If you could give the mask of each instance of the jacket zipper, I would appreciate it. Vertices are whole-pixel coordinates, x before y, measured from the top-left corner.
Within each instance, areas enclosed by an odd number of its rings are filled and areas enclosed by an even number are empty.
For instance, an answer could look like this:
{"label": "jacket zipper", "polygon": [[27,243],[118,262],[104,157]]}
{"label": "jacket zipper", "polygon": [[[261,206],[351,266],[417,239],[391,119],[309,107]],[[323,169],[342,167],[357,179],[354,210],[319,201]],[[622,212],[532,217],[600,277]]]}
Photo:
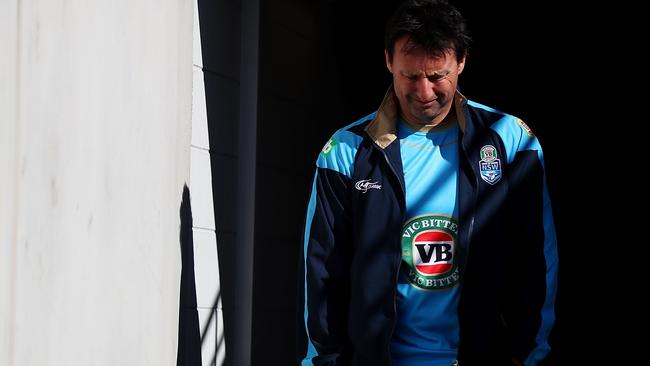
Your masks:
{"label": "jacket zipper", "polygon": [[[401,265],[402,257],[402,251],[398,250],[398,256],[397,267],[395,273],[393,284],[393,310],[394,318],[392,323],[391,338],[396,326],[396,296],[399,273]],[[390,169],[399,183],[402,195],[403,205],[400,209],[405,208],[405,190],[399,177],[394,167],[390,161],[387,155],[383,149],[379,148],[387,163]],[[386,346],[389,352],[390,350],[390,337]],[[388,362],[388,366],[393,365],[389,355]],[[402,222],[404,221],[404,217],[402,217]],[[402,212],[402,216],[404,216],[404,212]]]}
{"label": "jacket zipper", "polygon": [[[464,143],[463,144],[464,139],[462,136],[460,144],[462,148],[465,155],[465,158],[469,165],[471,172],[475,179],[474,195],[471,218],[467,236],[467,244],[465,258],[463,265],[464,267],[468,263],[470,247],[471,239],[475,219],[477,200],[478,202],[479,179],[475,171]],[[464,105],[463,110],[463,114],[467,115]],[[464,271],[465,269],[461,269]]]}

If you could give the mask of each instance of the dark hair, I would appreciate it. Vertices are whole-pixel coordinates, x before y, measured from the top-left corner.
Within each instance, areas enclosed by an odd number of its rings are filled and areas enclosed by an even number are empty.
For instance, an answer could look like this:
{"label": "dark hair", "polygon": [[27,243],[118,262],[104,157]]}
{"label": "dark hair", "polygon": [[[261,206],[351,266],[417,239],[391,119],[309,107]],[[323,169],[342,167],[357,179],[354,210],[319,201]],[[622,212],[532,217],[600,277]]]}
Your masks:
{"label": "dark hair", "polygon": [[445,52],[454,51],[459,62],[467,53],[471,39],[464,18],[456,8],[444,0],[408,0],[402,4],[398,8],[387,22],[385,34],[385,46],[388,52],[389,58],[392,62],[396,40],[405,35],[409,36],[407,52],[416,49],[422,49],[435,56],[442,56]]}

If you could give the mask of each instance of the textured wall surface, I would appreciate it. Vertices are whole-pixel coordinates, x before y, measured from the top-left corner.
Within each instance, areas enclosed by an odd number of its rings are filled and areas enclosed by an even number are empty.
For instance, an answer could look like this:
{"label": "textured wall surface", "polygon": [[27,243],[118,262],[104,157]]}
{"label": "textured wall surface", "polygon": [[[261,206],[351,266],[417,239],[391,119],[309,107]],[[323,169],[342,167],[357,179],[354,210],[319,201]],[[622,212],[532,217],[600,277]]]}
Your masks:
{"label": "textured wall surface", "polygon": [[192,85],[192,2],[180,0],[117,0],[108,2],[73,0],[13,0],[0,3],[0,167],[0,343],[0,365],[173,365],[176,361],[180,273],[179,214],[183,184],[189,181]]}

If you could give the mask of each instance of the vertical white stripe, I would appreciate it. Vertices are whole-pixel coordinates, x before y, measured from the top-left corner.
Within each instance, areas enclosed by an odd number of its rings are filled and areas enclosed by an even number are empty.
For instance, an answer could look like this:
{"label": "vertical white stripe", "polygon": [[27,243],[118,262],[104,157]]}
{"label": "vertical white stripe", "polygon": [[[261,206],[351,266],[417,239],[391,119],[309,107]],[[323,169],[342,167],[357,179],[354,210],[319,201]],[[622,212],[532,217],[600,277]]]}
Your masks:
{"label": "vertical white stripe", "polygon": [[200,323],[201,350],[202,366],[219,366],[223,364],[225,357],[225,342],[223,330],[223,314],[221,308],[221,291],[216,236],[216,227],[213,202],[212,172],[210,159],[208,126],[200,35],[200,28],[198,12],[198,4],[195,0],[194,6],[193,57],[192,113],[191,157],[190,168],[190,189],[193,224],[193,234],[196,294]]}

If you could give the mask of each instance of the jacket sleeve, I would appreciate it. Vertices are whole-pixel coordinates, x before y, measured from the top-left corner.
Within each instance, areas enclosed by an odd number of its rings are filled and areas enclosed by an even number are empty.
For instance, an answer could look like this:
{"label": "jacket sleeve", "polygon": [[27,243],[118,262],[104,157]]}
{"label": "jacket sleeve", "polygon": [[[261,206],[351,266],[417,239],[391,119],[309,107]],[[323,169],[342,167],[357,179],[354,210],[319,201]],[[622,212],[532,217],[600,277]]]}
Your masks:
{"label": "jacket sleeve", "polygon": [[318,160],[307,211],[303,242],[300,270],[302,283],[299,287],[299,309],[304,309],[298,324],[298,359],[301,365],[345,365],[350,353],[350,347],[347,334],[347,317],[349,301],[349,280],[350,250],[351,246],[349,197],[350,175],[350,167],[346,160],[337,158],[338,151],[327,154],[321,153]]}
{"label": "jacket sleeve", "polygon": [[516,152],[509,165],[510,176],[509,181],[512,225],[509,256],[509,282],[507,292],[508,300],[503,317],[509,332],[513,359],[527,366],[533,366],[546,357],[550,350],[549,336],[555,321],[555,301],[557,284],[558,262],[556,237],[551,205],[546,184],[543,154],[537,139],[523,122],[518,121],[522,126],[520,138],[517,144]]}

